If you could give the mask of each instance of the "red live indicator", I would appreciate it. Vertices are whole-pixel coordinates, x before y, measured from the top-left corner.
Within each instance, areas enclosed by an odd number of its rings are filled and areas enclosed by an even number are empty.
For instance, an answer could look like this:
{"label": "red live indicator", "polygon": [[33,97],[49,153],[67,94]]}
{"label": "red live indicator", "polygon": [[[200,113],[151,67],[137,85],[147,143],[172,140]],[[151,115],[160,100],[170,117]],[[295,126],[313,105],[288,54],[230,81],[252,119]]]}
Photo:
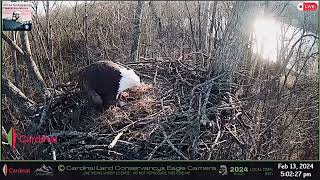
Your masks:
{"label": "red live indicator", "polygon": [[317,11],[318,9],[318,2],[302,2],[300,3],[299,3],[297,7],[299,9],[297,10],[304,11]]}

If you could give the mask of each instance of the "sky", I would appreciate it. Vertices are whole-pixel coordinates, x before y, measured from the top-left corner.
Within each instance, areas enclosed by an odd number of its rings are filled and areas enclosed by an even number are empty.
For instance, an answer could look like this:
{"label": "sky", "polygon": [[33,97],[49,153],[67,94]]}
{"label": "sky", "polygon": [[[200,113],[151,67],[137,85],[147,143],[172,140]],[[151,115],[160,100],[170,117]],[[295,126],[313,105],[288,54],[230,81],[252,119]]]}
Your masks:
{"label": "sky", "polygon": [[[60,5],[70,7],[74,6],[76,3],[77,2],[79,4],[86,2],[84,1],[56,1],[56,3],[57,4],[54,4],[55,1],[49,1],[49,5],[50,9],[55,5],[55,8],[56,7],[60,7]],[[38,14],[45,14],[44,7],[44,5],[41,0],[40,2],[39,0],[38,5]]]}

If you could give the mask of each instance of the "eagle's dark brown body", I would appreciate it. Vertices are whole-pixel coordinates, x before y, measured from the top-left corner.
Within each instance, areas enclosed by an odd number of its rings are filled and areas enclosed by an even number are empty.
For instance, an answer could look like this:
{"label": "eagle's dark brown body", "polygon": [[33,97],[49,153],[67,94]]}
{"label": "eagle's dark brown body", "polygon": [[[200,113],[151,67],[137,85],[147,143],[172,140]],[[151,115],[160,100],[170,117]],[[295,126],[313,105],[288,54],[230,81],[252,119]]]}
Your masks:
{"label": "eagle's dark brown body", "polygon": [[[111,105],[116,103],[119,93],[124,89],[130,88],[134,85],[139,85],[140,81],[139,77],[132,71],[134,70],[129,70],[117,64],[110,61],[98,61],[82,69],[79,74],[79,80],[78,84],[83,94],[86,98],[90,106],[97,108],[101,110],[110,106]],[[124,85],[124,83],[128,83]],[[139,81],[138,83],[137,78]]]}
{"label": "eagle's dark brown body", "polygon": [[108,61],[99,61],[88,66],[83,69],[80,73],[79,78],[79,82],[80,88],[86,97],[88,101],[90,106],[92,106],[96,108],[100,108],[107,107],[115,103],[116,99],[117,92],[119,87],[119,79],[121,79],[121,75],[118,65],[112,62]]}

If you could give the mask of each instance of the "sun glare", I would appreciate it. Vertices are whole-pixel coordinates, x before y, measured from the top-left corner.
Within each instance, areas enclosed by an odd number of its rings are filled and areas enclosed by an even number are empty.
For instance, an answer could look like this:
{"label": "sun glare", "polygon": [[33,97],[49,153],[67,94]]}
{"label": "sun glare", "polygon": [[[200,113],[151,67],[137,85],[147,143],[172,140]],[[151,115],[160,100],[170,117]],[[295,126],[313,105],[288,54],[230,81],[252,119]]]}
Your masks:
{"label": "sun glare", "polygon": [[273,19],[271,18],[261,17],[257,17],[254,23],[254,36],[255,42],[253,48],[254,52],[258,54],[264,58],[270,61],[276,61],[277,55],[277,47],[279,40],[279,36],[281,31],[281,27],[280,24]]}

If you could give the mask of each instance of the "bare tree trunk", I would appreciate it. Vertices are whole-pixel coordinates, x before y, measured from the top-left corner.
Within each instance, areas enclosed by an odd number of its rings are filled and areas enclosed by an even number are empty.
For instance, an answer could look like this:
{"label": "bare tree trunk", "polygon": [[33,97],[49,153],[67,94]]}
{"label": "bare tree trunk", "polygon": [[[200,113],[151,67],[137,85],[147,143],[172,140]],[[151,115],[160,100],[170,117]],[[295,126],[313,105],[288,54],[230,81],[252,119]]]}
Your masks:
{"label": "bare tree trunk", "polygon": [[199,1],[198,2],[198,50],[196,51],[201,50],[202,44],[202,30],[201,15],[201,5]]}
{"label": "bare tree trunk", "polygon": [[84,19],[84,27],[85,39],[86,53],[86,57],[87,63],[88,61],[90,65],[91,63],[91,59],[90,61],[89,56],[88,41],[88,21],[87,6],[87,1],[85,1],[85,15],[83,21]]}
{"label": "bare tree trunk", "polygon": [[[190,26],[191,35],[192,39],[196,52],[198,51],[198,46],[196,40],[194,28],[194,24],[192,23],[192,19],[188,6],[187,2],[185,2],[185,6],[188,14],[188,18]],[[198,60],[198,56],[196,56],[196,60]]]}
{"label": "bare tree trunk", "polygon": [[134,19],[133,24],[134,25],[133,30],[133,43],[131,48],[130,59],[133,62],[138,62],[139,49],[140,33],[140,26],[142,17],[142,13],[144,1],[138,1],[138,3]]}
{"label": "bare tree trunk", "polygon": [[34,102],[26,97],[22,91],[13,84],[8,79],[4,78],[2,78],[2,86],[3,94],[9,97],[14,103],[15,107],[17,107],[19,112],[22,112],[23,114],[28,116],[33,115],[37,112],[37,107],[36,107]]}
{"label": "bare tree trunk", "polygon": [[46,2],[45,14],[46,12],[46,32],[47,32],[46,34],[47,48],[49,52],[49,57],[51,58],[50,52],[51,54],[50,47],[50,19],[51,21],[50,16],[50,14],[49,7],[50,9],[49,2],[48,0]]}
{"label": "bare tree trunk", "polygon": [[45,97],[49,97],[50,96],[50,92],[48,91],[47,86],[35,62],[32,57],[29,41],[27,32],[26,31],[22,31],[20,32],[20,36],[22,47],[22,49],[25,53],[24,59],[32,78],[35,83],[35,87],[38,91],[41,94]]}
{"label": "bare tree trunk", "polygon": [[156,10],[154,6],[154,2],[152,1],[150,1],[149,4],[153,18],[154,18],[156,23],[158,27],[157,28],[158,35],[157,36],[158,38],[162,38],[162,25],[160,17],[157,15]]}
{"label": "bare tree trunk", "polygon": [[[211,57],[211,53],[212,41],[213,30],[216,20],[215,22],[216,15],[215,17],[216,13],[217,1],[214,1],[213,6],[212,14],[211,18],[211,22],[209,31],[208,36],[208,51],[209,57]],[[216,32],[215,35],[217,34]]]}
{"label": "bare tree trunk", "polygon": [[[13,66],[14,70],[13,68],[15,79],[15,84],[16,84],[19,89],[21,85],[21,80],[20,75],[18,69],[17,56],[16,51],[13,46],[12,48],[11,46],[12,50],[11,53]],[[12,31],[14,32],[11,32],[11,37],[13,42],[16,43],[16,32]]]}
{"label": "bare tree trunk", "polygon": [[49,1],[47,0],[46,3],[46,10],[45,8],[46,14],[46,20],[47,32],[46,36],[47,34],[46,40],[47,38],[47,45],[49,46],[50,33],[49,35],[50,28],[50,21],[49,6]]}
{"label": "bare tree trunk", "polygon": [[47,35],[46,33],[47,45],[48,57],[51,70],[51,72],[54,74],[50,77],[53,77],[53,82],[55,86],[57,79],[56,77],[57,77],[55,69],[55,64],[53,54],[54,54],[53,51],[52,30],[50,22],[51,21],[50,16],[50,5],[48,0],[46,2],[46,21]]}
{"label": "bare tree trunk", "polygon": [[210,16],[209,10],[211,3],[211,1],[206,1],[205,5],[204,9],[205,8],[204,18],[204,22],[205,38],[205,52],[207,55],[209,51],[208,47],[209,48],[208,44],[209,38],[209,20],[210,20],[209,16],[210,18],[209,14]]}

